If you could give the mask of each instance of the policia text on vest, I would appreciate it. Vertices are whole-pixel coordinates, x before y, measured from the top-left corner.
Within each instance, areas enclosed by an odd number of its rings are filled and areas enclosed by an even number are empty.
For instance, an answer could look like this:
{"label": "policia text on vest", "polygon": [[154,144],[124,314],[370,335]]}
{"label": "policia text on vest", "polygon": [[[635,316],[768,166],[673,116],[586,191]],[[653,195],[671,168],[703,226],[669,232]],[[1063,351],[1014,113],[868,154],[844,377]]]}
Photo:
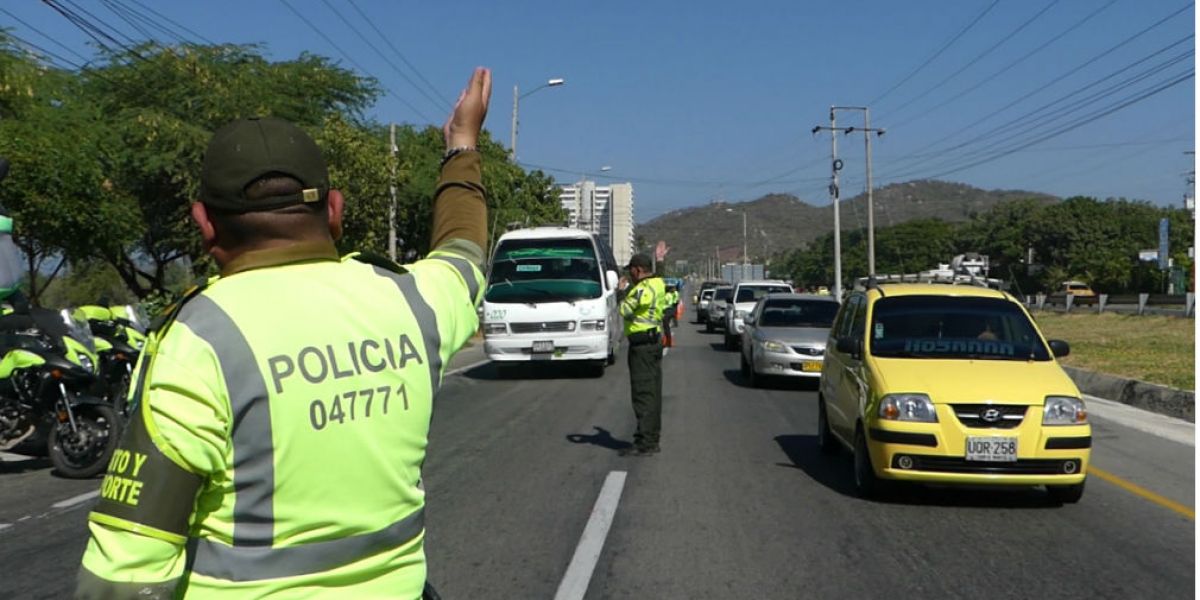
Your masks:
{"label": "policia text on vest", "polygon": [[[477,331],[486,217],[480,157],[473,149],[459,149],[445,161],[435,194],[431,252],[424,259],[403,267],[369,256],[338,257],[331,236],[340,230],[342,195],[328,187],[328,170],[312,138],[288,122],[266,118],[239,120],[215,132],[206,153],[201,178],[201,203],[191,210],[222,271],[220,278],[190,292],[150,339],[136,372],[132,395],[141,408],[131,418],[89,519],[90,537],[77,584],[78,598],[237,598],[278,596],[316,598],[420,598],[426,583],[422,473],[434,395],[441,384],[445,362]],[[463,126],[473,147],[485,112],[491,74],[478,69],[446,128],[448,144],[461,145]],[[271,211],[251,221],[282,237],[262,246],[231,251],[232,242],[221,236],[221,222],[259,209]],[[277,214],[289,219],[328,218],[328,224],[291,220],[285,229],[270,229]],[[300,190],[278,192],[294,183]],[[274,192],[254,197],[257,188]]]}

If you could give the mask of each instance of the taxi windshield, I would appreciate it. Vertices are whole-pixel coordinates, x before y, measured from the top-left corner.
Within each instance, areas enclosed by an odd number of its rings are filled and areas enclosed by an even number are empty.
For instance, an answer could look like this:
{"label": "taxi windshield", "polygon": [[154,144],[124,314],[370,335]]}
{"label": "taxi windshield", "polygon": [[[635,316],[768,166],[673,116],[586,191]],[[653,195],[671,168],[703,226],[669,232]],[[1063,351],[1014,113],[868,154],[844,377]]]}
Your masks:
{"label": "taxi windshield", "polygon": [[1050,354],[1037,331],[1020,307],[1010,301],[994,298],[927,296],[900,296],[881,299],[875,303],[871,324],[867,331],[871,354],[878,357],[1049,361]]}

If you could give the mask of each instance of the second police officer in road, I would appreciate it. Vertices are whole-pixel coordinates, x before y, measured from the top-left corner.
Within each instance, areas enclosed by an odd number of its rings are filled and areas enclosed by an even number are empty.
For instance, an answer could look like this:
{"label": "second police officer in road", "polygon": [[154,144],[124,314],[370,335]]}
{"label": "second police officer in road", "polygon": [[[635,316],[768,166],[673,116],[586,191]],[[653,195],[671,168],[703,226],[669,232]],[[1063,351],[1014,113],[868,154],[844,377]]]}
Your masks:
{"label": "second police officer in road", "polygon": [[628,289],[620,307],[625,333],[629,342],[628,358],[632,402],[637,424],[633,446],[620,451],[623,456],[648,456],[659,452],[662,404],[662,361],[663,353],[661,330],[666,302],[666,292],[663,279],[655,275],[650,258],[642,253],[632,256],[627,268],[633,283]]}
{"label": "second police officer in road", "polygon": [[426,583],[422,473],[432,408],[447,360],[476,332],[487,218],[479,154],[475,148],[490,96],[490,72],[477,68],[444,127],[447,150],[433,204],[432,250],[425,259],[402,268],[383,259],[339,259],[333,243],[341,234],[343,197],[329,186],[327,165],[313,139],[294,125],[275,118],[239,119],[215,132],[204,157],[199,201],[191,207],[206,247],[221,268],[221,277],[182,302],[154,339],[139,368],[134,401],[142,400],[102,483],[101,499],[89,519],[91,535],[79,574],[78,598],[238,598],[276,596],[316,598],[420,598]]}

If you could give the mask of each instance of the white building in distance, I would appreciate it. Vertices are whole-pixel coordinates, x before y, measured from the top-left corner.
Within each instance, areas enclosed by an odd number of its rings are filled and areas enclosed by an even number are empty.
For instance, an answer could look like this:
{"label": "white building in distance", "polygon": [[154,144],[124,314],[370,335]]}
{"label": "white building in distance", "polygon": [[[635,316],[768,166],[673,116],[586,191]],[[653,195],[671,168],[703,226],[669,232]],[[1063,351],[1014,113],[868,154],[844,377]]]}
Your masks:
{"label": "white building in distance", "polygon": [[610,246],[618,265],[625,266],[634,253],[634,209],[633,188],[631,183],[600,185],[586,179],[580,182],[560,186],[560,202],[568,217],[567,226],[596,233]]}

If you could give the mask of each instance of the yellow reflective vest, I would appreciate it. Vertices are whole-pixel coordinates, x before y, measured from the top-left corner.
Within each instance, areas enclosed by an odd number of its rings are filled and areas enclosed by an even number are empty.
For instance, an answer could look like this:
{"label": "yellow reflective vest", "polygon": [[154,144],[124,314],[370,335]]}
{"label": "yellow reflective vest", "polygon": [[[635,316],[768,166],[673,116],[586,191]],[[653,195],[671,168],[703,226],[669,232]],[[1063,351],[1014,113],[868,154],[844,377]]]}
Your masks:
{"label": "yellow reflective vest", "polygon": [[404,269],[356,260],[338,260],[330,243],[326,257],[287,257],[284,262],[223,277],[183,303],[175,318],[151,341],[136,374],[140,406],[108,468],[97,506],[89,518],[90,537],[76,594],[82,598],[172,598],[185,589],[187,598],[305,597],[310,598],[419,598],[425,581],[423,465],[432,407],[447,361],[477,331],[482,251],[456,240]]}
{"label": "yellow reflective vest", "polygon": [[667,306],[667,298],[664,281],[661,277],[651,276],[641,280],[631,287],[621,304],[620,309],[624,324],[624,332],[626,336],[642,332],[660,329],[663,314]]}

